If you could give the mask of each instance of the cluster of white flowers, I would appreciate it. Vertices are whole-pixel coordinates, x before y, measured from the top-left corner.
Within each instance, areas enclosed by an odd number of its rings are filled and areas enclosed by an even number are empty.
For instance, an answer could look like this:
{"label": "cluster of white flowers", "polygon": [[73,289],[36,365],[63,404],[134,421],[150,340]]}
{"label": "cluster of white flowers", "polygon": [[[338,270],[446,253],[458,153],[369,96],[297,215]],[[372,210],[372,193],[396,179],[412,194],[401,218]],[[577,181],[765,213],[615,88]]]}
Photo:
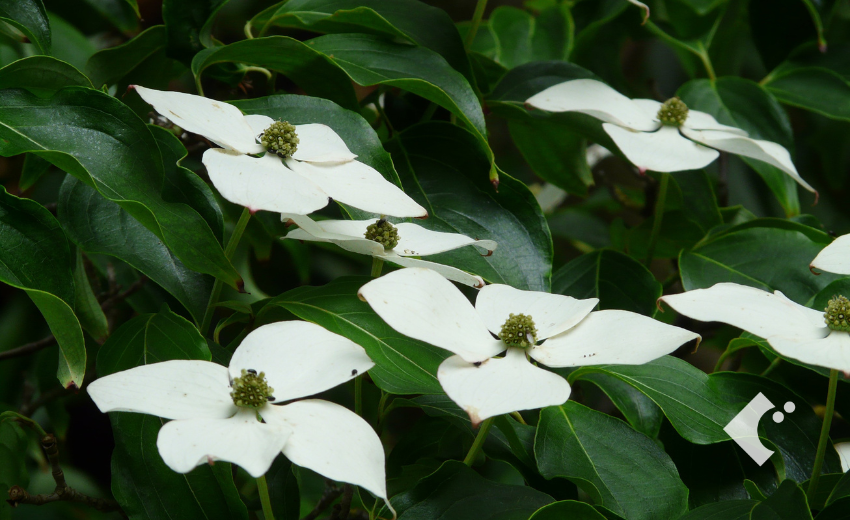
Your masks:
{"label": "cluster of white flowers", "polygon": [[[440,365],[437,376],[447,395],[468,413],[473,424],[501,414],[562,404],[570,397],[570,386],[563,377],[529,361],[552,367],[606,364],[642,364],[668,354],[700,335],[635,313],[617,310],[595,310],[599,301],[485,284],[479,276],[417,258],[471,245],[487,256],[496,249],[496,242],[429,230],[410,222],[391,223],[384,217],[426,217],[426,210],[369,166],[357,161],[342,139],[327,125],[282,125],[263,115],[245,116],[234,106],[196,96],[134,87],[161,114],[189,132],[201,134],[223,148],[210,148],[202,158],[214,185],[225,198],[250,209],[281,212],[283,220],[298,225],[284,238],[326,242],[405,267],[363,285],[358,294],[385,322],[400,333],[455,353]],[[365,419],[334,403],[306,398],[362,375],[374,365],[362,347],[315,324],[293,321],[265,325],[251,332],[234,352],[229,368],[207,361],[174,360],[142,366],[97,379],[87,390],[101,411],[139,412],[171,419],[161,430],[156,444],[165,463],[177,472],[187,472],[199,464],[221,460],[236,463],[253,476],[263,476],[279,453],[331,479],[357,484],[386,501],[384,454],[380,440]],[[717,157],[716,147],[774,164],[811,190],[798,175],[786,151],[773,143],[751,139],[743,131],[720,124],[708,114],[682,109],[670,117],[659,102],[628,99],[594,80],[575,80],[551,87],[527,100],[530,106],[551,111],[580,111],[605,121],[603,126],[624,155],[641,168],[670,172],[703,167]],[[713,288],[660,298],[681,313],[702,320],[724,321],[766,338],[779,353],[812,364],[850,370],[850,335],[824,324],[822,314],[794,303],[783,296],[733,284],[718,284]],[[382,216],[364,221],[315,221],[306,215],[325,206],[332,199]],[[850,239],[843,237],[814,260],[813,268],[850,273]],[[449,280],[480,288],[474,307]]]}

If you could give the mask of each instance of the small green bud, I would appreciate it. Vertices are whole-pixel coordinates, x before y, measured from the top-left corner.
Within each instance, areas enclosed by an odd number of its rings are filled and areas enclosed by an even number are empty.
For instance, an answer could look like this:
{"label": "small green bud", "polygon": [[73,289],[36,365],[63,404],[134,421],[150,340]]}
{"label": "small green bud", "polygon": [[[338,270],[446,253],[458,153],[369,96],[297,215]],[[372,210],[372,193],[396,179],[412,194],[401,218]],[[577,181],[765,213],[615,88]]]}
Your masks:
{"label": "small green bud", "polygon": [[527,348],[536,344],[537,338],[537,331],[533,319],[529,316],[522,314],[516,314],[511,313],[509,317],[505,322],[502,327],[500,335],[500,339],[509,346],[514,347]]}
{"label": "small green bud", "polygon": [[843,296],[834,296],[828,303],[824,315],[824,320],[827,326],[832,330],[850,332],[850,300]]}
{"label": "small green bud", "polygon": [[689,110],[686,104],[677,97],[674,97],[664,102],[657,113],[657,118],[664,124],[679,127],[683,125],[687,118]]}
{"label": "small green bud", "polygon": [[248,370],[242,369],[241,376],[234,379],[231,384],[232,388],[231,397],[233,401],[237,406],[251,408],[259,408],[268,402],[274,399],[272,395],[274,389],[269,387],[263,372],[258,373],[254,370]]}
{"label": "small green bud", "polygon": [[278,121],[271,124],[259,137],[260,142],[269,152],[274,153],[281,157],[288,157],[294,154],[300,141],[296,134],[294,126],[285,121]]}
{"label": "small green bud", "polygon": [[390,223],[385,219],[382,218],[367,227],[367,231],[364,234],[365,238],[379,243],[384,246],[385,250],[393,249],[398,243],[399,239],[397,228]]}

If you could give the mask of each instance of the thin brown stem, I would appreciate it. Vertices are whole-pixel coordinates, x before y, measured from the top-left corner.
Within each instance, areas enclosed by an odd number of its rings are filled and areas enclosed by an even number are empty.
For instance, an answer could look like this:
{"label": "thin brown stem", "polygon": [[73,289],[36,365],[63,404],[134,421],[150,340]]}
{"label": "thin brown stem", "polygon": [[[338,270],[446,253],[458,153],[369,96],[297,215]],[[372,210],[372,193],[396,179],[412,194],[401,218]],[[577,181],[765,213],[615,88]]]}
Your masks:
{"label": "thin brown stem", "polygon": [[133,283],[125,290],[108,298],[101,303],[102,310],[106,311],[137,292],[141,289],[148,280],[147,276],[142,275],[138,280]]}
{"label": "thin brown stem", "polygon": [[315,520],[323,512],[339,497],[343,494],[343,489],[337,487],[330,481],[326,481],[326,487],[320,500],[312,511],[300,520]]}
{"label": "thin brown stem", "polygon": [[113,500],[90,497],[74,489],[67,484],[64,474],[59,463],[59,455],[58,446],[55,436],[47,433],[41,440],[41,444],[45,452],[52,471],[52,475],[56,486],[53,493],[32,495],[20,486],[13,486],[8,490],[9,497],[7,501],[13,508],[21,504],[40,505],[58,501],[67,501],[83,503],[100,511],[105,512],[118,511],[126,518],[118,503]]}
{"label": "thin brown stem", "polygon": [[0,361],[13,358],[27,355],[39,351],[56,343],[56,339],[52,334],[40,340],[12,349],[0,353]]}

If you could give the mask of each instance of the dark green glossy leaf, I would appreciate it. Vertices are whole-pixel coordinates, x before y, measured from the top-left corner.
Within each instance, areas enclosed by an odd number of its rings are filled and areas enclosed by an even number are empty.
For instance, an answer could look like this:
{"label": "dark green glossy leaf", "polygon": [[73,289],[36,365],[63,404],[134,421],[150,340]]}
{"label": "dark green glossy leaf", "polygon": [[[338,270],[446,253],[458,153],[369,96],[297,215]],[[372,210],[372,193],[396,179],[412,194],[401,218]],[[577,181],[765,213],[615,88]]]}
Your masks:
{"label": "dark green glossy leaf", "polygon": [[31,151],[96,189],[105,197],[114,201],[156,235],[191,269],[216,276],[235,287],[241,278],[228,261],[208,225],[198,213],[186,205],[166,202],[161,195],[164,173],[156,140],[145,124],[122,103],[99,91],[70,86],[50,98],[39,98],[24,91],[10,90],[0,91],[0,136],[7,141],[0,151],[5,157]]}
{"label": "dark green glossy leaf", "polygon": [[488,182],[486,174],[489,166],[488,156],[471,133],[457,126],[442,122],[431,122],[408,128],[387,144],[406,192],[428,210],[429,218],[416,222],[421,226],[437,231],[461,233],[474,238],[495,240],[499,245],[491,256],[484,257],[470,247],[427,257],[428,260],[453,266],[479,275],[490,282],[508,284],[520,289],[546,291],[550,284],[552,249],[551,237],[539,206],[525,185],[506,174],[501,175],[498,191]]}
{"label": "dark green glossy leaf", "polygon": [[662,286],[643,265],[625,254],[612,250],[603,249],[582,255],[562,267],[553,275],[552,292],[566,295],[581,299],[596,298],[600,300],[598,309],[620,309],[640,313],[652,317],[656,311],[656,301],[662,294]]}
{"label": "dark green glossy leaf", "polygon": [[463,75],[451,68],[442,56],[424,47],[415,47],[386,41],[376,36],[351,34],[321,36],[306,42],[309,47],[326,55],[335,63],[356,83],[362,86],[379,85],[393,86],[412,92],[441,106],[453,113],[484,140],[487,134],[482,110],[476,95]]}
{"label": "dark green glossy leaf", "polygon": [[210,31],[213,18],[217,11],[229,0],[164,0],[162,7],[162,17],[168,32],[168,55],[189,65],[194,55],[206,47],[212,46]]}
{"label": "dark green glossy leaf", "polygon": [[357,297],[357,291],[371,278],[363,277],[344,277],[320,287],[299,287],[272,299],[264,309],[274,306],[281,306],[302,319],[316,323],[333,332],[348,338],[364,348],[376,366],[369,371],[369,375],[382,390],[395,394],[431,394],[443,392],[436,378],[437,366],[451,354],[449,352],[399,334],[386,324],[368,305]]}
{"label": "dark green glossy leaf", "polygon": [[[808,265],[822,249],[832,241],[831,237],[822,231],[794,222],[776,219],[757,219],[727,229],[709,236],[691,249],[681,253],[679,263],[683,284],[686,290],[709,287],[720,282],[732,282],[751,286],[770,291],[779,290],[792,300],[804,304],[839,276],[826,273],[815,277],[809,272]],[[770,258],[771,262],[764,262],[764,258]]]}
{"label": "dark green glossy leaf", "polygon": [[126,34],[132,33],[138,29],[140,15],[137,0],[83,0],[88,4],[102,16],[106,19],[117,29]]}
{"label": "dark green glossy leaf", "polygon": [[583,138],[561,125],[544,121],[528,121],[510,120],[509,127],[511,137],[525,159],[539,177],[573,194],[586,196],[589,188],[594,182],[586,157],[586,142]]}
{"label": "dark green glossy leaf", "polygon": [[241,41],[228,45],[206,49],[198,53],[192,61],[191,68],[198,83],[205,69],[215,64],[233,62],[262,67],[282,73],[310,95],[327,98],[346,108],[357,109],[358,105],[349,77],[328,56],[316,51],[313,47],[291,38],[280,36],[273,36]]}
{"label": "dark green glossy leaf", "polygon": [[200,322],[205,311],[213,281],[210,277],[190,270],[172,253],[158,237],[144,227],[117,204],[102,197],[94,190],[73,177],[67,177],[59,194],[58,215],[69,238],[86,252],[110,255],[125,261],[143,273],[170,293],[187,308],[196,321]]}
{"label": "dark green glossy leaf", "polygon": [[75,292],[73,273],[73,262],[68,242],[58,222],[48,210],[34,201],[18,198],[7,193],[4,188],[0,190],[0,281],[25,291],[40,310],[57,340],[60,349],[58,375],[59,381],[63,386],[79,388],[82,384],[86,365],[86,353],[82,329],[73,311]]}
{"label": "dark green glossy leaf", "polygon": [[148,88],[167,88],[168,71],[176,71],[176,68],[165,55],[167,46],[167,31],[165,26],[158,25],[149,28],[124,44],[102,50],[94,54],[87,62],[86,71],[95,86],[99,86],[104,84],[111,85],[118,83],[125,83],[124,79],[135,71],[140,72],[152,72],[147,70],[152,65],[157,65],[164,74],[162,78],[167,81],[156,81],[154,75],[149,73],[139,80]]}
{"label": "dark green glossy leaf", "polygon": [[685,361],[669,356],[665,356],[643,365],[607,365],[583,367],[570,374],[570,381],[582,379],[587,375],[599,373],[616,378],[630,385],[641,392],[658,405],[682,437],[693,443],[706,444],[729,440],[729,436],[722,429],[740,411],[736,401],[727,401],[717,392],[708,375]]}
{"label": "dark green glossy leaf", "polygon": [[108,321],[91,287],[85,267],[81,250],[77,247],[74,273],[75,295],[74,310],[83,329],[98,340],[105,339],[109,332]]}
{"label": "dark green glossy leaf", "polygon": [[[747,132],[751,138],[767,140],[783,146],[793,154],[793,139],[789,120],[776,99],[765,88],[754,82],[742,78],[728,77],[714,81],[704,80],[693,80],[680,87],[677,93],[690,108],[711,114],[721,123],[739,128]],[[797,193],[797,183],[788,175],[776,168],[760,161],[741,158],[763,178],[775,195],[788,216],[799,214],[800,208]]]}
{"label": "dark green glossy leaf", "polygon": [[291,462],[283,456],[278,456],[266,474],[272,508],[276,519],[285,520],[298,520],[300,516],[300,499],[298,482]]}
{"label": "dark green glossy leaf", "polygon": [[445,11],[416,0],[292,0],[276,4],[255,15],[250,22],[262,37],[271,26],[290,27],[325,33],[341,33],[362,32],[403,39],[430,49],[439,54],[456,70],[472,81],[471,69],[460,36],[451,19]]}
{"label": "dark green glossy leaf", "polygon": [[558,5],[545,9],[535,17],[523,10],[508,6],[500,6],[491,13],[486,27],[492,35],[495,47],[494,60],[510,69],[530,62],[552,60],[567,60],[572,46],[572,21],[567,6]]}
{"label": "dark green glossy leaf", "polygon": [[50,54],[51,48],[51,29],[45,8],[41,0],[0,0],[0,20],[10,24],[21,31],[29,40],[37,46],[41,54]]}
{"label": "dark green glossy leaf", "polygon": [[562,520],[568,518],[571,520],[604,520],[607,518],[587,503],[569,500],[571,501],[560,501],[545,506],[534,513],[528,520]]}
{"label": "dark green glossy leaf", "polygon": [[600,388],[610,399],[634,429],[652,438],[657,437],[664,417],[662,410],[653,400],[636,388],[612,375],[601,373],[585,373],[581,375],[581,380],[592,382]]}
{"label": "dark green glossy leaf", "polygon": [[826,502],[827,505],[830,505],[834,502],[843,498],[850,497],[850,472],[846,472],[832,490]]}
{"label": "dark green glossy leaf", "polygon": [[25,191],[32,187],[49,169],[51,164],[37,155],[31,154],[27,154],[24,160],[19,185],[21,191]]}
{"label": "dark green glossy leaf", "polygon": [[52,36],[51,56],[68,63],[79,70],[84,70],[86,62],[97,50],[94,43],[74,25],[50,12],[48,14]]}
{"label": "dark green glossy leaf", "polygon": [[759,502],[755,500],[728,500],[704,505],[693,510],[678,519],[680,520],[750,520],[750,513]]}
{"label": "dark green glossy leaf", "polygon": [[789,480],[785,480],[780,485],[777,491],[753,508],[750,518],[752,520],[811,520],[812,518],[804,491],[794,482]]}
{"label": "dark green glossy leaf", "polygon": [[619,515],[635,520],[665,518],[676,518],[687,510],[688,490],[680,479],[675,466],[666,453],[647,437],[635,431],[622,421],[585,407],[573,401],[568,401],[565,405],[542,409],[535,444],[535,454],[541,474],[547,478],[562,477],[570,479],[590,495],[594,502],[604,506]]}
{"label": "dark green glossy leaf", "polygon": [[12,63],[0,69],[0,88],[24,88],[36,94],[43,96],[50,96],[56,91],[68,86],[77,86],[92,87],[91,82],[80,72],[70,64],[48,56],[31,56]]}
{"label": "dark green glossy leaf", "polygon": [[832,503],[824,509],[816,516],[816,520],[846,520],[850,519],[850,497],[846,497]]}
{"label": "dark green glossy leaf", "polygon": [[[500,484],[484,478],[463,463],[456,461],[447,461],[437,471],[420,481],[413,489],[392,497],[392,504],[399,514],[399,518],[406,520],[432,520],[437,517],[443,520],[465,520],[472,518],[483,520],[525,520],[536,510],[553,501],[551,497],[532,488],[525,486]],[[391,516],[385,508],[380,515],[386,519]]]}
{"label": "dark green glossy leaf", "polygon": [[[214,466],[203,465],[184,475],[175,472],[166,466],[159,456],[156,446],[156,438],[164,420],[150,415],[117,412],[110,414],[115,442],[112,463],[112,491],[126,513],[134,520],[178,518],[213,520],[247,519],[247,511],[233,483],[230,464],[218,461]],[[205,341],[192,324],[165,308],[157,314],[141,315],[127,322],[114,332],[100,350],[97,362],[98,375],[102,376],[141,365],[174,359],[210,360],[210,352]]]}

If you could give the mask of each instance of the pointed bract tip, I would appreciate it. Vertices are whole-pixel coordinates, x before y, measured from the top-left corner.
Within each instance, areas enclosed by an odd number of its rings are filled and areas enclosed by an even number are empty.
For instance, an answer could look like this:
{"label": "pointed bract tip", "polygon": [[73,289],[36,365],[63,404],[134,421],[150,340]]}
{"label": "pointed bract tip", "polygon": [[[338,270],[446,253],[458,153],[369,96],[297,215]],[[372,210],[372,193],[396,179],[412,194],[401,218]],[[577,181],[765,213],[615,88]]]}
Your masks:
{"label": "pointed bract tip", "polygon": [[661,297],[656,300],[656,306],[660,313],[661,312],[665,312],[661,304],[663,300],[663,297]]}
{"label": "pointed bract tip", "polygon": [[489,257],[493,255],[494,251],[492,250],[488,250],[486,254],[480,255],[484,257]]}
{"label": "pointed bract tip", "polygon": [[813,206],[817,205],[819,200],[819,192],[816,190],[814,191],[815,199],[813,203]]}
{"label": "pointed bract tip", "polygon": [[524,103],[524,108],[525,108],[530,111],[533,110],[535,110],[535,107],[527,102]]}
{"label": "pointed bract tip", "polygon": [[415,219],[422,220],[429,218],[429,215],[427,210],[423,216],[414,217]]}
{"label": "pointed bract tip", "polygon": [[696,343],[694,349],[691,353],[693,354],[697,352],[702,340],[701,336],[698,335],[696,339]]}
{"label": "pointed bract tip", "polygon": [[490,181],[494,188],[497,193],[498,193],[498,189],[499,187],[500,181],[498,177],[494,178],[493,177]]}
{"label": "pointed bract tip", "polygon": [[819,41],[818,48],[821,53],[826,53],[827,51],[827,43],[824,41],[820,42]]}
{"label": "pointed bract tip", "polygon": [[73,390],[75,393],[79,392],[80,387],[77,385],[75,381],[71,381],[64,387],[69,390]]}
{"label": "pointed bract tip", "polygon": [[246,293],[244,286],[245,285],[244,280],[240,278],[237,282],[237,287],[236,287],[238,292],[243,294]]}
{"label": "pointed bract tip", "polygon": [[814,275],[818,276],[822,274],[822,273],[815,271],[815,267],[816,268],[813,264],[810,264],[809,267],[810,272]]}
{"label": "pointed bract tip", "polygon": [[645,176],[646,174],[647,169],[642,167],[638,167],[638,172],[640,176]]}
{"label": "pointed bract tip", "polygon": [[360,291],[358,291],[357,295],[358,299],[359,299],[364,302],[367,302],[366,298],[364,297]]}

